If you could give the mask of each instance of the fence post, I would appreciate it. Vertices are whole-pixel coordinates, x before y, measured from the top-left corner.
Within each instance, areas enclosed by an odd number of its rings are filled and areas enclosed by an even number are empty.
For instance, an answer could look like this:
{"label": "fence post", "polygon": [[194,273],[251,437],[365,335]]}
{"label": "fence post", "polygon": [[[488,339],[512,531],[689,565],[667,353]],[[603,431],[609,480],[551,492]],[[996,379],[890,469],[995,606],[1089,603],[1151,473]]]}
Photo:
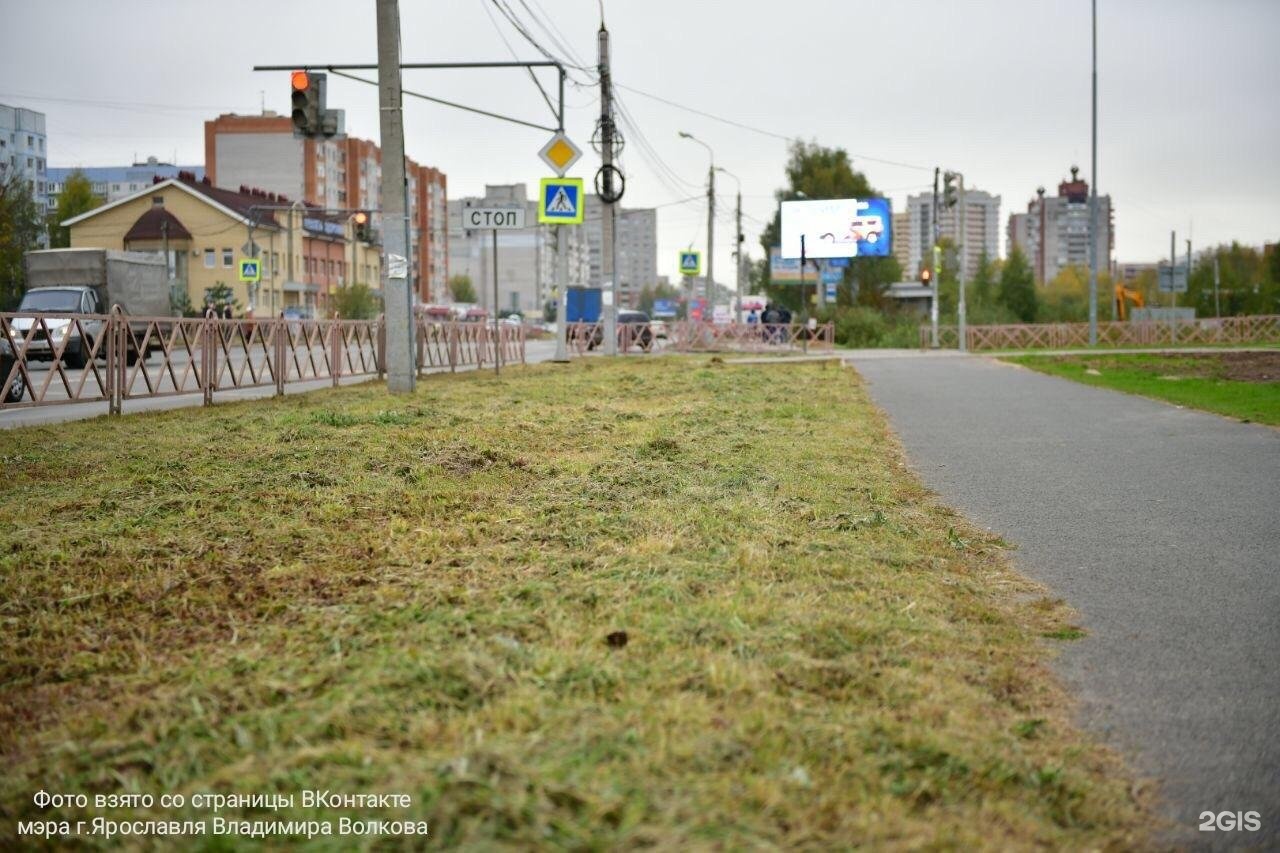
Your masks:
{"label": "fence post", "polygon": [[285,384],[287,380],[288,363],[287,352],[288,320],[282,316],[272,319],[275,332],[274,347],[276,362],[275,368],[276,388],[276,396],[283,396],[285,392]]}
{"label": "fence post", "polygon": [[378,379],[384,379],[386,371],[386,335],[385,314],[380,314],[377,319],[376,324],[377,333],[376,352]]}
{"label": "fence post", "polygon": [[203,405],[207,406],[211,405],[215,382],[214,373],[217,361],[214,340],[219,333],[212,321],[213,315],[213,309],[206,309],[201,331],[202,347],[202,364],[204,368],[203,399]]}
{"label": "fence post", "polygon": [[107,391],[109,407],[109,415],[121,415],[121,408],[122,384],[117,373],[118,368],[117,363],[123,359],[119,356],[118,351],[121,340],[118,327],[120,310],[118,305],[113,305],[108,317],[104,333],[105,337],[107,364]]}
{"label": "fence post", "polygon": [[330,323],[331,378],[333,387],[338,387],[341,373],[341,359],[339,349],[339,342],[341,333],[339,316],[336,312]]}

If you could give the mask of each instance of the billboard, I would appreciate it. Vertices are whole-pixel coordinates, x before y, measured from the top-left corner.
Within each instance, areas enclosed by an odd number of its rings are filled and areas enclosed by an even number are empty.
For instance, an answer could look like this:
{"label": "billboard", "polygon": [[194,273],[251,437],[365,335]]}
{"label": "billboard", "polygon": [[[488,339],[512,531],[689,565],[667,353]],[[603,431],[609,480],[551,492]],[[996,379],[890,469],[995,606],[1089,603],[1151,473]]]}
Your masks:
{"label": "billboard", "polygon": [[806,258],[831,258],[873,256],[887,256],[891,254],[891,210],[889,200],[884,198],[841,199],[782,202],[781,207],[781,253],[784,260],[801,258],[801,236],[804,235],[804,253]]}
{"label": "billboard", "polygon": [[676,301],[671,299],[655,299],[653,303],[653,309],[652,313],[655,318],[673,318],[677,316],[677,308]]}

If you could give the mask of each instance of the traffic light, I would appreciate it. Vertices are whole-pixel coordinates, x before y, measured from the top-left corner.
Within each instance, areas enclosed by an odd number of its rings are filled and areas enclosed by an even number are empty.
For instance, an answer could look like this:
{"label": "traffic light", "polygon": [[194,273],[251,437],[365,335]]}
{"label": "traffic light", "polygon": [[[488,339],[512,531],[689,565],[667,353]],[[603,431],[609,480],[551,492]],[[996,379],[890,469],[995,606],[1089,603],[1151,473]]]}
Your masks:
{"label": "traffic light", "polygon": [[920,271],[920,280],[922,284],[929,285],[932,279],[932,272],[927,266]]}
{"label": "traffic light", "polygon": [[944,206],[947,208],[952,208],[957,204],[958,198],[956,183],[957,173],[947,171],[944,175]]}
{"label": "traffic light", "polygon": [[352,217],[355,238],[360,241],[367,243],[371,242],[371,235],[369,217],[367,213],[363,211],[357,211]]}
{"label": "traffic light", "polygon": [[326,109],[326,75],[302,70],[298,70],[291,73],[291,85],[292,121],[297,135],[312,138],[333,136],[339,132],[338,112]]}

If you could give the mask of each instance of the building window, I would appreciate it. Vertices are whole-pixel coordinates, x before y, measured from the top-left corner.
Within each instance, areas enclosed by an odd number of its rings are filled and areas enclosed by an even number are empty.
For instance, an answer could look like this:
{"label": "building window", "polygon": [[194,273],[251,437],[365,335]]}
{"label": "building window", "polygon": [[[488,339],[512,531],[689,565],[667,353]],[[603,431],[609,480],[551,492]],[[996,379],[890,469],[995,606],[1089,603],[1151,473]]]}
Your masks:
{"label": "building window", "polygon": [[216,266],[216,257],[215,250],[210,248],[204,249],[204,268],[211,269]]}
{"label": "building window", "polygon": [[234,253],[232,248],[222,248],[222,264],[224,268],[231,268],[234,263]]}

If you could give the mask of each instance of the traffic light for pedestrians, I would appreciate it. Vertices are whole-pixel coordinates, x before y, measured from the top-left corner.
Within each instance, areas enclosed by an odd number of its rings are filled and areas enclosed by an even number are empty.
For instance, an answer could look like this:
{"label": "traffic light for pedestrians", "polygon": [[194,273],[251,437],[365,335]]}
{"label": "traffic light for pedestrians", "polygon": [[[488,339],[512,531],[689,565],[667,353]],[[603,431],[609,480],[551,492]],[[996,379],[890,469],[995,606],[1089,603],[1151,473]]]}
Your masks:
{"label": "traffic light for pedestrians", "polygon": [[302,70],[298,70],[291,73],[291,90],[292,120],[296,134],[309,138],[330,137],[339,132],[337,112],[326,109],[326,75]]}
{"label": "traffic light for pedestrians", "polygon": [[952,208],[957,204],[958,196],[956,184],[957,174],[948,170],[944,175],[944,206],[947,208]]}

